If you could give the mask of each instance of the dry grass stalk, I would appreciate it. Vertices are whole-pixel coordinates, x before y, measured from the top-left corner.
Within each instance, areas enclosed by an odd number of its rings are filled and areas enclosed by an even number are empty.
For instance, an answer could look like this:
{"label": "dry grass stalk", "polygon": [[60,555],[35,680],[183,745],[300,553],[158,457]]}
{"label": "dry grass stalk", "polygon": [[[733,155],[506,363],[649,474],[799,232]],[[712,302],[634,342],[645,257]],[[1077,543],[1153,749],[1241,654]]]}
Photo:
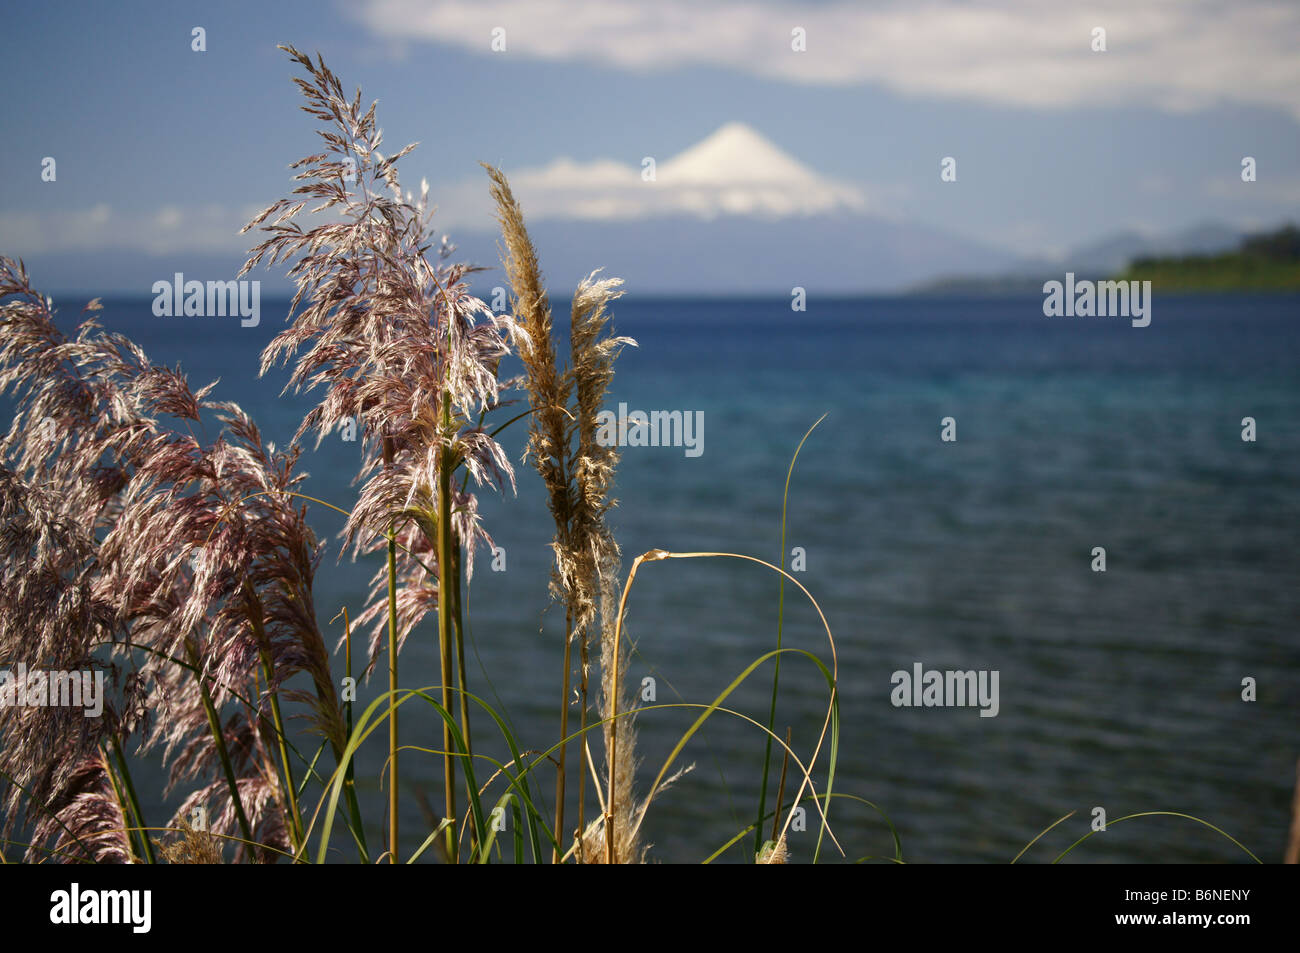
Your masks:
{"label": "dry grass stalk", "polygon": [[596,853],[616,863],[640,863],[647,848],[639,844],[633,821],[637,813],[632,787],[636,766],[634,721],[624,687],[631,647],[627,640],[616,648],[615,632],[620,550],[605,522],[605,514],[614,503],[609,497],[619,456],[616,447],[603,445],[597,438],[597,418],[614,373],[613,364],[622,345],[636,343],[629,338],[606,335],[609,304],[620,295],[621,279],[597,280],[594,273],[580,283],[573,300],[571,322],[572,375],[576,400],[577,449],[572,462],[577,501],[573,522],[572,549],[565,555],[577,584],[574,596],[576,614],[584,620],[584,667],[586,662],[585,633],[598,608],[600,618],[602,683],[599,709],[601,717],[609,720],[616,710],[628,713],[604,724],[607,773],[614,776],[612,803],[605,805],[613,840]]}
{"label": "dry grass stalk", "polygon": [[766,842],[756,861],[760,865],[774,865],[787,864],[789,856],[786,837],[783,833],[777,842]]}
{"label": "dry grass stalk", "polygon": [[[444,459],[463,466],[478,485],[513,483],[513,471],[501,448],[476,419],[501,403],[497,366],[513,344],[526,349],[526,338],[509,315],[498,315],[470,293],[465,278],[478,269],[443,261],[455,249],[444,242],[436,263],[429,260],[432,209],[427,205],[427,185],[417,201],[401,190],[395,165],[414,145],[386,158],[378,151],[383,138],[374,121],[374,104],[362,114],[359,92],[349,100],[332,71],[290,47],[282,47],[309,75],[297,82],[308,102],[302,108],[332,128],[319,132],[329,148],[293,164],[304,184],[254,217],[244,231],[258,227],[269,236],[254,248],[241,274],[264,262],[294,261],[288,272],[296,281],[292,324],[272,341],[262,355],[262,372],[295,354],[299,355],[285,390],[325,389],[321,402],[306,415],[294,439],[316,430],[317,443],[336,428],[355,421],[363,441],[362,492],[344,531],[355,551],[384,548],[386,528],[396,519],[404,580],[398,608],[402,640],[437,603],[437,592],[414,556],[429,566],[436,557],[438,486]],[[454,534],[466,551],[466,574],[471,575],[476,544],[492,542],[480,525],[474,495],[453,490]],[[369,662],[372,668],[386,627],[386,573],[375,577],[371,603],[361,622],[375,622]],[[334,210],[335,218],[304,228],[297,218],[311,199],[320,201],[311,213]]]}
{"label": "dry grass stalk", "polygon": [[[254,217],[244,230],[259,229],[268,236],[253,249],[241,275],[261,263],[294,262],[288,271],[296,284],[292,323],[271,342],[262,355],[262,372],[297,354],[286,390],[324,389],[324,396],[302,421],[294,440],[314,429],[318,442],[345,423],[356,423],[362,442],[361,492],[343,533],[355,552],[384,549],[386,528],[396,520],[403,585],[397,601],[401,640],[437,605],[437,590],[426,567],[436,562],[439,479],[445,462],[464,466],[477,485],[513,486],[513,471],[503,451],[477,419],[502,403],[497,368],[513,344],[527,352],[527,338],[509,315],[498,315],[471,293],[465,279],[478,269],[445,261],[455,249],[444,241],[432,262],[432,212],[424,185],[418,200],[401,190],[396,164],[415,144],[384,158],[373,106],[362,113],[359,90],[351,99],[322,60],[282,47],[309,74],[296,82],[308,103],[301,108],[327,125],[320,133],[328,149],[295,162],[301,185]],[[475,547],[492,541],[479,522],[475,496],[453,488],[449,503],[456,540],[465,548],[467,577],[472,576]],[[386,631],[387,577],[382,569],[373,581],[371,602],[358,623],[375,623],[369,650],[372,669]],[[298,218],[311,200],[318,203],[309,213],[331,212],[331,219],[303,224]],[[391,446],[391,461],[384,461],[384,444]]]}
{"label": "dry grass stalk", "polygon": [[179,825],[179,831],[173,838],[160,844],[160,852],[164,860],[169,864],[201,864],[208,865],[224,863],[221,840],[206,831],[194,829],[187,821],[182,820]]}
{"label": "dry grass stalk", "polygon": [[[482,423],[485,415],[502,404],[498,365],[513,345],[527,352],[527,337],[509,315],[498,316],[471,292],[465,279],[477,269],[445,261],[455,249],[444,241],[432,262],[432,214],[424,184],[418,201],[401,189],[396,165],[415,145],[384,158],[373,104],[363,114],[359,89],[351,98],[318,54],[315,62],[289,45],[281,47],[308,75],[295,80],[306,101],[303,110],[321,121],[326,150],[295,162],[299,186],[254,217],[244,230],[258,228],[268,236],[252,250],[241,275],[260,263],[294,262],[288,272],[296,281],[292,322],[262,353],[262,370],[298,355],[286,390],[324,388],[324,397],[305,417],[294,440],[315,429],[318,442],[335,428],[354,423],[361,434],[363,464],[357,478],[363,485],[343,533],[354,553],[393,547],[393,557],[373,577],[369,602],[357,623],[373,624],[367,676],[373,669],[386,634],[391,645],[390,671],[406,637],[428,612],[438,611],[443,707],[450,709],[453,672],[464,670],[460,626],[451,616],[461,567],[471,579],[477,545],[492,542],[479,521],[476,497],[464,489],[471,477],[478,486],[514,484],[513,471],[504,453]],[[454,818],[454,757],[444,754],[446,816]],[[461,704],[462,734],[469,737],[468,702]],[[464,466],[467,483],[457,487],[451,475]],[[450,726],[444,725],[443,748],[451,750]],[[397,778],[395,744],[390,756],[392,777]],[[312,201],[311,223],[298,219]],[[392,825],[397,815],[395,800],[390,805]]]}
{"label": "dry grass stalk", "polygon": [[[618,449],[597,442],[597,417],[613,376],[614,361],[623,346],[636,344],[631,338],[608,335],[608,305],[620,295],[620,279],[597,279],[595,272],[580,283],[571,307],[569,368],[561,369],[554,341],[551,311],[534,246],[528,234],[522,210],[502,172],[485,164],[503,235],[503,263],[513,294],[512,309],[534,345],[524,358],[525,380],[532,410],[526,454],[544,481],[555,528],[551,592],[567,607],[560,735],[567,738],[572,646],[580,645],[580,697],[582,728],[586,727],[589,670],[588,632],[602,616],[602,684],[600,710],[605,718],[622,686],[614,684],[612,609],[621,553],[605,522],[618,458]],[[605,728],[606,750],[616,763],[615,772],[630,781],[635,764],[633,720],[628,716]],[[614,855],[624,863],[642,857],[631,835],[631,795],[614,803],[612,823],[618,845]],[[557,780],[556,836],[563,836],[567,748],[561,747]],[[585,861],[593,853],[582,814],[585,774],[580,783],[578,856]]]}
{"label": "dry grass stalk", "polygon": [[[553,597],[566,601],[566,613],[561,694],[561,739],[569,737],[569,699],[572,674],[572,648],[576,632],[572,594],[576,582],[563,573],[563,553],[573,550],[571,525],[575,510],[575,495],[567,473],[569,421],[568,406],[573,380],[559,369],[552,325],[552,314],[535,250],[525,226],[522,210],[512,193],[506,176],[499,170],[483,164],[491,181],[490,191],[496,205],[504,243],[502,261],[512,292],[511,310],[519,324],[528,331],[532,347],[522,357],[531,410],[525,461],[530,457],[543,480],[556,529],[552,544],[556,557],[549,585]],[[562,741],[557,759],[555,832],[558,840],[564,837],[568,745]],[[560,859],[557,846],[552,861]],[[584,651],[584,703],[586,664]]]}

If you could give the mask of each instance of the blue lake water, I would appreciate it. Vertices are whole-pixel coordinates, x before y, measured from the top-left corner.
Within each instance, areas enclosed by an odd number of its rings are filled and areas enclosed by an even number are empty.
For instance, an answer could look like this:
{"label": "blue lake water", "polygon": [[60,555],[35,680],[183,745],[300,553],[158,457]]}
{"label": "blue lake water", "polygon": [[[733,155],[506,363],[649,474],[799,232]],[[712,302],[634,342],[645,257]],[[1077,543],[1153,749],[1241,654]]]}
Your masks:
{"label": "blue lake water", "polygon": [[[1039,298],[817,300],[796,314],[785,300],[623,300],[615,308],[617,330],[640,341],[621,357],[609,406],[704,412],[704,452],[695,458],[674,447],[627,447],[619,472],[614,526],[628,563],[645,550],[729,551],[778,560],[782,488],[791,454],[809,425],[829,413],[804,448],[792,481],[787,545],[807,554],[801,580],[819,601],[837,638],[843,723],[836,791],[872,800],[895,821],[909,862],[1008,861],[1043,828],[1072,809],[1080,812],[1033,848],[1025,859],[1047,861],[1086,833],[1095,806],[1113,820],[1139,811],[1175,811],[1205,818],[1271,862],[1282,857],[1300,742],[1300,375],[1300,298],[1293,296],[1156,296],[1149,328],[1112,318],[1045,319]],[[551,526],[536,473],[518,466],[518,496],[482,495],[486,526],[507,553],[507,572],[493,574],[482,554],[470,593],[471,688],[503,704],[526,747],[546,748],[556,739],[563,611],[546,612]],[[656,677],[659,701],[708,702],[776,639],[777,577],[755,564],[717,558],[645,565],[630,598],[629,629],[639,649],[629,678]],[[144,300],[107,302],[101,323],[134,337],[156,362],[181,363],[196,385],[220,376],[217,397],[239,401],[278,444],[287,440],[310,401],[279,395],[286,371],[256,379],[257,355],[281,323],[288,302],[263,301],[261,326],[241,329],[237,319],[155,318]],[[657,860],[700,861],[753,819],[764,737],[743,720],[716,716],[685,752],[696,770],[652,806],[645,828]],[[1127,820],[1078,847],[1070,860],[1118,862],[1245,861],[1245,854],[1210,830],[1181,818]],[[890,703],[892,672],[924,668],[999,671],[1000,713],[983,719],[974,708],[903,708]],[[802,756],[813,748],[825,709],[826,687],[812,663],[789,657],[776,722]],[[330,547],[315,586],[323,624],[345,605],[358,614],[373,566],[336,562],[339,516],[314,509],[311,519]],[[348,507],[360,447],[334,436],[304,458],[309,493]],[[869,807],[846,798],[833,804],[832,826],[849,860],[893,853],[888,831]],[[417,787],[435,804],[440,786],[434,758],[413,753],[403,760],[405,850],[414,849],[429,830]],[[642,790],[695,713],[665,709],[639,719]],[[808,602],[787,587],[785,643],[829,657],[821,624]],[[428,620],[402,654],[403,684],[437,683],[436,622]],[[376,735],[358,776],[377,836],[383,801],[375,786],[384,742]],[[732,707],[764,721],[771,680],[766,666],[729,700]],[[434,719],[413,713],[401,723],[404,743],[437,746]],[[795,861],[809,860],[817,832],[811,816],[808,832],[791,835]],[[523,434],[516,426],[504,442],[517,463]],[[1241,419],[1255,417],[1259,439],[1243,442]],[[1106,548],[1107,572],[1091,571],[1095,546]],[[940,440],[942,418],[955,418],[957,440]],[[1240,698],[1245,677],[1257,679],[1257,701]],[[479,721],[476,738],[491,746],[487,721]],[[81,303],[61,301],[70,323]]]}

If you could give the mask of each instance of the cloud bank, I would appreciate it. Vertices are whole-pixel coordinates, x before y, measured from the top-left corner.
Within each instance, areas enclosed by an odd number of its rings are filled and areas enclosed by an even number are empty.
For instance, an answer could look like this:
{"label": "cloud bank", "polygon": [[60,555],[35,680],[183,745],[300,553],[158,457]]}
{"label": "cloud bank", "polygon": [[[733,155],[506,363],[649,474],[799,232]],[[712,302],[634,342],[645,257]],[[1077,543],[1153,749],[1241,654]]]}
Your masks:
{"label": "cloud bank", "polygon": [[[869,3],[780,4],[761,0],[724,0],[703,4],[690,0],[365,0],[347,9],[374,36],[400,44],[423,41],[453,45],[488,55],[585,62],[637,72],[692,66],[714,67],[792,83],[835,86],[876,84],[907,95],[1033,108],[1129,104],[1184,112],[1226,104],[1282,108],[1300,119],[1300,4],[1290,0],[1101,0],[1084,5],[1028,0],[970,3],[959,0],[887,0]],[[1106,30],[1107,52],[1092,51],[1092,30],[1100,26]],[[792,29],[806,30],[806,52],[792,51]],[[505,52],[491,52],[493,29],[505,29]]]}

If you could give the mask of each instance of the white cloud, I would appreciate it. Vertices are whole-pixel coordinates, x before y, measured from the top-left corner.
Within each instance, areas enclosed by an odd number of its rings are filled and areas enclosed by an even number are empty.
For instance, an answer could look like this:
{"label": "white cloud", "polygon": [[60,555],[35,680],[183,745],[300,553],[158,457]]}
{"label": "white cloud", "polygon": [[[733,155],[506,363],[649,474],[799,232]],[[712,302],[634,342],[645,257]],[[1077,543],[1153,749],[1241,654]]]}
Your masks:
{"label": "white cloud", "polygon": [[[795,83],[825,85],[879,84],[905,94],[1030,107],[1132,104],[1183,112],[1225,103],[1279,107],[1300,118],[1300,2],[1281,0],[1101,0],[1082,5],[1035,0],[1004,0],[976,5],[959,0],[893,0],[796,6],[760,0],[645,0],[365,0],[349,9],[372,34],[391,43],[428,41],[451,44],[489,55],[590,62],[635,71],[696,65],[713,66]],[[1107,53],[1091,51],[1091,31],[1099,26],[1107,30]],[[489,52],[493,28],[506,28],[506,52]],[[806,29],[807,52],[791,50],[791,29]]]}
{"label": "white cloud", "polygon": [[256,241],[238,231],[259,209],[252,207],[238,210],[216,205],[185,207],[166,205],[154,210],[122,211],[100,203],[87,209],[55,210],[36,212],[0,212],[0,231],[11,254],[29,255],[53,251],[97,250],[106,248],[123,249],[159,254],[176,251],[230,252],[246,250]]}
{"label": "white cloud", "polygon": [[183,211],[175,206],[166,206],[159,210],[155,218],[155,224],[161,229],[173,230],[179,227],[183,222]]}
{"label": "white cloud", "polygon": [[[1215,199],[1229,199],[1243,204],[1264,202],[1281,206],[1294,206],[1300,203],[1300,182],[1293,178],[1277,179],[1262,178],[1256,182],[1241,182],[1239,175],[1232,174],[1206,180],[1203,184],[1204,194]],[[1282,213],[1285,209],[1278,207],[1278,214]]]}

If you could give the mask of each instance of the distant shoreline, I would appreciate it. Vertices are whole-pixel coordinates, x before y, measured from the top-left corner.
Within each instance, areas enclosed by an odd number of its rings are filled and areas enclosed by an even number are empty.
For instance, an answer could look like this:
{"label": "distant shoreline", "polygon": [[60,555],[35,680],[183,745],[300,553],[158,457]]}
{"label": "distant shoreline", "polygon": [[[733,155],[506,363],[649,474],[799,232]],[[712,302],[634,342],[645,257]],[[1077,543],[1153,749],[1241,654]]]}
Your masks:
{"label": "distant shoreline", "polygon": [[1129,280],[1151,280],[1156,288],[1192,291],[1300,291],[1300,228],[1288,226],[1275,232],[1247,237],[1235,251],[1211,255],[1138,258],[1119,277]]}
{"label": "distant shoreline", "polygon": [[[1275,231],[1246,237],[1236,250],[1212,254],[1138,257],[1116,274],[1076,272],[1076,278],[1094,280],[1151,281],[1154,291],[1195,294],[1212,293],[1283,293],[1300,291],[1300,230],[1292,224]],[[1008,275],[988,277],[953,276],[925,283],[910,291],[909,295],[970,296],[986,297],[1021,294],[1041,294],[1044,282],[1061,279],[1061,273],[1032,275]]]}

